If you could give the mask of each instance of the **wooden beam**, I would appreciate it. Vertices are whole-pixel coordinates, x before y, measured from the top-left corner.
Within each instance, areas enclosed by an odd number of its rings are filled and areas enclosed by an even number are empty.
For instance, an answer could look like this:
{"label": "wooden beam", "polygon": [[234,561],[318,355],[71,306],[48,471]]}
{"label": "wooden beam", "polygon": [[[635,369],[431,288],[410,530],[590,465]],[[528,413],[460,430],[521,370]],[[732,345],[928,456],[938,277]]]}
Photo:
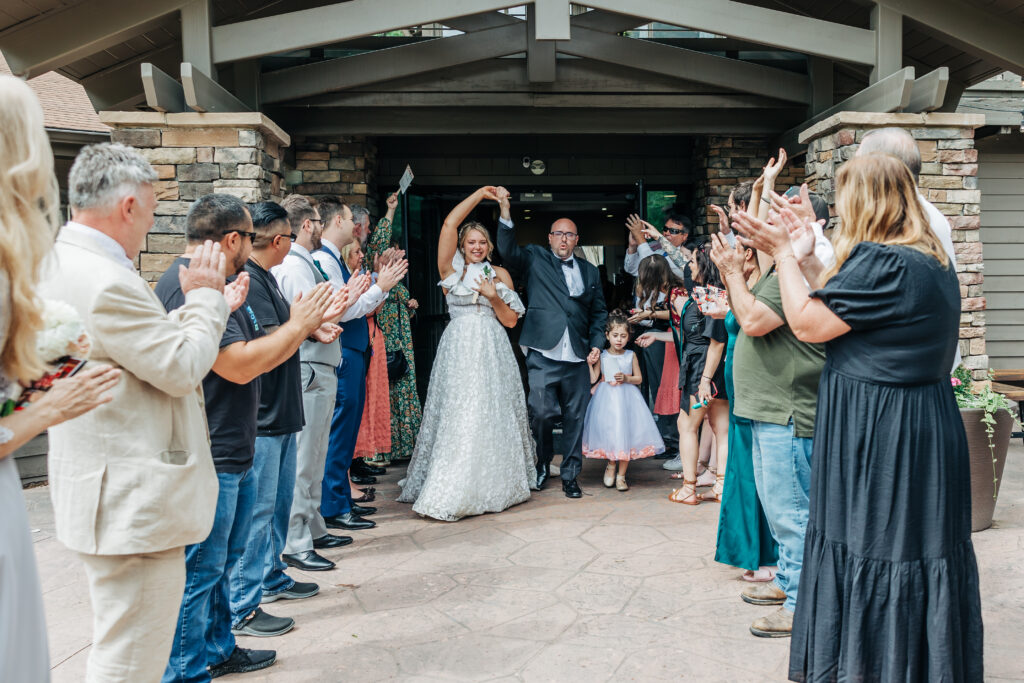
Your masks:
{"label": "wooden beam", "polygon": [[906,67],[898,72],[868,87],[852,96],[812,117],[803,123],[785,132],[780,138],[780,146],[785,148],[792,156],[802,151],[802,145],[799,141],[799,134],[816,123],[840,112],[847,111],[889,113],[901,110],[909,104],[915,79],[915,68]]}
{"label": "wooden beam", "polygon": [[527,10],[527,72],[529,83],[553,83],[556,79],[556,43],[552,41],[541,41],[536,38],[537,5],[528,5]]}
{"label": "wooden beam", "polygon": [[124,62],[95,73],[80,81],[96,111],[117,110],[134,110],[136,106],[145,104],[145,95],[142,81],[139,76],[141,63],[148,62],[165,71],[176,71],[181,60],[180,45],[172,43],[163,47],[143,54]]}
{"label": "wooden beam", "polygon": [[189,4],[183,7],[181,11],[182,45],[183,61],[187,62],[208,77],[215,78],[216,74],[213,66],[210,30],[212,25],[212,0],[193,0]]}
{"label": "wooden beam", "polygon": [[345,2],[253,20],[213,27],[213,60],[219,64],[348,40],[354,38],[430,23],[444,23],[451,18],[478,14],[505,8],[517,4],[511,0],[435,0],[429,3],[418,0],[350,0]]}
{"label": "wooden beam", "polygon": [[941,67],[915,80],[912,89],[910,100],[903,111],[907,113],[919,113],[936,111],[942,107],[949,83],[949,67]]}
{"label": "wooden beam", "polygon": [[536,0],[527,9],[533,11],[534,17],[534,31],[530,38],[537,41],[570,40],[570,34],[569,3],[565,0]]}
{"label": "wooden beam", "polygon": [[880,0],[882,4],[891,9],[902,13],[906,18],[942,35],[944,40],[950,44],[993,63],[1003,69],[1024,74],[1024,43],[1020,24],[975,5],[959,0]]}
{"label": "wooden beam", "polygon": [[[740,38],[775,47],[843,61],[873,65],[875,60],[874,35],[872,31],[775,10],[771,10],[732,0],[688,0],[684,3],[673,0],[630,0],[628,4],[629,13],[655,21],[736,38]],[[587,6],[612,12],[620,11],[624,4],[619,0],[587,0]]]}
{"label": "wooden beam", "polygon": [[203,113],[210,112],[247,112],[251,110],[248,106],[210,78],[187,62],[181,62],[181,81],[187,106],[197,112]]}
{"label": "wooden beam", "polygon": [[698,94],[632,93],[627,97],[610,96],[606,93],[594,92],[550,92],[409,92],[383,89],[371,92],[347,91],[336,93],[316,104],[288,102],[286,106],[301,106],[316,109],[344,107],[383,108],[408,107],[420,107],[431,108],[469,106],[489,108],[502,107],[577,108],[629,109],[633,110],[677,108],[681,110],[698,109],[787,109],[799,111],[794,105],[751,95],[737,94]]}
{"label": "wooden beam", "polygon": [[671,47],[644,40],[615,36],[575,26],[572,41],[558,41],[558,51],[567,54],[631,67],[636,69],[669,75],[697,82],[710,84],[753,94],[806,104],[810,103],[810,82],[804,75],[680,48]]}
{"label": "wooden beam", "polygon": [[0,47],[13,73],[26,78],[30,78],[65,65],[113,46],[157,26],[165,16],[178,10],[191,0],[148,0],[144,2],[124,2],[120,0],[87,0],[45,16],[3,35],[0,39]]}
{"label": "wooden beam", "polygon": [[321,94],[418,74],[482,60],[505,56],[527,51],[525,21],[517,24],[446,38],[429,41],[265,73],[261,78],[261,95],[263,103],[272,103]]}
{"label": "wooden beam", "polygon": [[145,94],[147,106],[159,112],[181,113],[189,110],[186,104],[183,86],[176,79],[150,63],[142,63],[141,68],[141,77]]}
{"label": "wooden beam", "polygon": [[834,63],[830,60],[818,57],[809,57],[808,62],[809,77],[811,81],[812,97],[809,115],[813,116],[833,106],[834,102]]}
{"label": "wooden beam", "polygon": [[871,11],[870,22],[875,38],[875,62],[872,69],[869,82],[874,83],[894,73],[903,67],[903,15],[896,11],[877,2]]}

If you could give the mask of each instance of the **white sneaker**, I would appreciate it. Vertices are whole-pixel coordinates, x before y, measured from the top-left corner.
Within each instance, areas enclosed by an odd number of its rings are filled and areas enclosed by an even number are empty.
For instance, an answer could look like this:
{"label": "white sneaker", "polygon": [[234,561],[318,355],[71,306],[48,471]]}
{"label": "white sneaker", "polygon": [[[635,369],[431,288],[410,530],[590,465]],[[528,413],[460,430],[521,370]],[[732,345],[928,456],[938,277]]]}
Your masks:
{"label": "white sneaker", "polygon": [[673,458],[664,462],[662,466],[664,470],[675,471],[682,471],[682,467],[681,458],[679,454]]}

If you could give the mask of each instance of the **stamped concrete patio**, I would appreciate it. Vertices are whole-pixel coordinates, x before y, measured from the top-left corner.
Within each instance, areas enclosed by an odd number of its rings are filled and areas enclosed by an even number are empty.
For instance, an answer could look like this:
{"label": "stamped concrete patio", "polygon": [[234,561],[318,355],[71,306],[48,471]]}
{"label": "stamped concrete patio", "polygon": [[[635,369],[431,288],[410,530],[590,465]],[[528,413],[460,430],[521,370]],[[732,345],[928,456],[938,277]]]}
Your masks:
{"label": "stamped concrete patio", "polygon": [[[352,547],[324,553],[339,563],[335,571],[294,577],[321,583],[321,594],[307,601],[273,603],[270,613],[297,619],[293,632],[271,639],[239,638],[244,647],[277,649],[278,663],[266,671],[221,679],[257,682],[410,681],[784,681],[790,641],[757,639],[748,634],[749,622],[773,608],[748,606],[737,597],[744,585],[737,570],[713,562],[718,506],[710,503],[693,508],[668,502],[669,483],[658,461],[645,461],[631,467],[632,490],[623,494],[600,485],[601,463],[587,462],[581,481],[587,495],[579,502],[565,499],[556,483],[524,504],[503,513],[448,523],[420,519],[407,506],[393,502],[403,470],[396,467],[378,486],[378,528],[357,535]],[[1011,451],[993,528],[973,536],[981,569],[986,638],[986,680],[1024,680],[1024,660],[1020,655],[1024,606],[1024,451],[1018,439]],[[82,681],[90,644],[91,614],[81,563],[55,539],[47,488],[26,490],[45,597],[55,682]]]}

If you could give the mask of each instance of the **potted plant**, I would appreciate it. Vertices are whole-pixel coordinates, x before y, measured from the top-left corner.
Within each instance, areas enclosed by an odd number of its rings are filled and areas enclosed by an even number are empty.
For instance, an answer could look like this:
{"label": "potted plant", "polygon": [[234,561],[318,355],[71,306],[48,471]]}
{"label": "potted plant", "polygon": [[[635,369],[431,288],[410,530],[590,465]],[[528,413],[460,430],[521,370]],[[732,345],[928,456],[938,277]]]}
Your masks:
{"label": "potted plant", "polygon": [[1012,404],[1005,396],[993,390],[990,382],[974,383],[970,370],[961,365],[952,374],[951,381],[966,433],[969,448],[972,509],[972,531],[979,531],[989,528],[992,524],[994,511],[1013,425],[1016,421],[1012,413]]}

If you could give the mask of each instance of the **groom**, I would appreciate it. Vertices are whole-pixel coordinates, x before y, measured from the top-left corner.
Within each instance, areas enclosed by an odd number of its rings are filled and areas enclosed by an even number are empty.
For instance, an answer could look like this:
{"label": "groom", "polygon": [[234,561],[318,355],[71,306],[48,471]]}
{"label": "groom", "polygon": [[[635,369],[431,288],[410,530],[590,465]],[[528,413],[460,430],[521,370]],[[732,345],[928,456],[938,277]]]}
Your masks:
{"label": "groom", "polygon": [[582,493],[576,480],[582,466],[582,434],[586,409],[590,399],[590,380],[587,362],[596,362],[604,345],[607,314],[598,269],[593,265],[572,255],[579,237],[576,225],[568,217],[556,220],[549,231],[547,248],[536,245],[518,246],[510,212],[510,199],[507,191],[499,187],[498,196],[501,213],[498,234],[498,249],[506,265],[516,270],[525,278],[528,307],[519,343],[526,348],[531,424],[537,447],[537,487],[542,489],[548,477],[553,448],[551,430],[556,417],[562,416],[564,454],[560,469],[564,494],[570,498],[580,498]]}

